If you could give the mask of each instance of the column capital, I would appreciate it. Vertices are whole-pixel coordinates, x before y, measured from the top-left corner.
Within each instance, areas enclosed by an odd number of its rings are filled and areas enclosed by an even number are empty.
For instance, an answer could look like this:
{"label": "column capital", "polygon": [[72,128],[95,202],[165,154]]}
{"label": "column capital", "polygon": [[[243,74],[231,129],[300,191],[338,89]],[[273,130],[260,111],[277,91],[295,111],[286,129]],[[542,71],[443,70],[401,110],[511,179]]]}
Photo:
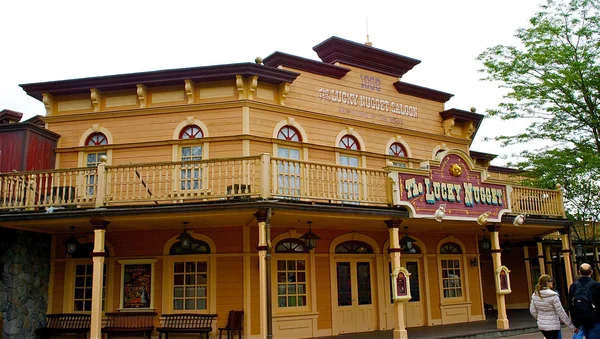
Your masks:
{"label": "column capital", "polygon": [[110,223],[109,221],[96,219],[91,219],[90,222],[95,231],[96,230],[100,229],[102,230],[106,229]]}
{"label": "column capital", "polygon": [[267,209],[261,209],[257,211],[254,215],[258,222],[265,222],[267,221],[268,213]]}
{"label": "column capital", "polygon": [[561,235],[568,234],[570,233],[570,227],[568,226],[565,227],[557,230],[559,231]]}
{"label": "column capital", "polygon": [[501,227],[499,223],[494,223],[490,225],[487,225],[486,227],[489,232],[499,232]]}
{"label": "column capital", "polygon": [[393,219],[389,220],[386,220],[384,221],[388,228],[400,228],[400,226],[403,220],[399,219]]}

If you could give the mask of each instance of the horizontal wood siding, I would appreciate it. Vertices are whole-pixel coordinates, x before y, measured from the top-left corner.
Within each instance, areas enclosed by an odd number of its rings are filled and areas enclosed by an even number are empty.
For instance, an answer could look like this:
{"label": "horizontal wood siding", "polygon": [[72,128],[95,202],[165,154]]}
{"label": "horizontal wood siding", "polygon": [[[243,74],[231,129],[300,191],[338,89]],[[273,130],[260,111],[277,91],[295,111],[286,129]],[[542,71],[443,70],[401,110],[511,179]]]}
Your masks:
{"label": "horizontal wood siding", "polygon": [[319,277],[330,277],[330,259],[325,257],[317,257],[315,260],[315,266],[317,298],[317,310],[319,313],[317,324],[318,329],[332,329],[332,316],[331,293],[331,281],[328,279]]}
{"label": "horizontal wood siding", "polygon": [[243,272],[243,255],[232,257],[219,257],[217,260],[217,299],[213,302],[216,302],[218,318],[218,327],[223,327],[227,324],[228,314],[230,310],[244,310],[244,297],[243,293],[244,289]]}

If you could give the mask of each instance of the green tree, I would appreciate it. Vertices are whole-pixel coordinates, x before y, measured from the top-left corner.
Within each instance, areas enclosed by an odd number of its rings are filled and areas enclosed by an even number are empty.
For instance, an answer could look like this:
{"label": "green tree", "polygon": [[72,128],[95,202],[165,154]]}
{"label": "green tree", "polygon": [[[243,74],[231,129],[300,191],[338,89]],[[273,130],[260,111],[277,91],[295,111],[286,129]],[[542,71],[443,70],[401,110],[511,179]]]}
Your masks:
{"label": "green tree", "polygon": [[498,45],[487,49],[477,57],[483,64],[484,80],[499,82],[507,91],[497,109],[487,110],[488,116],[527,123],[525,131],[511,135],[503,135],[493,138],[503,145],[524,144],[536,140],[545,141],[550,145],[542,149],[525,151],[520,154],[524,160],[514,165],[523,170],[527,178],[523,183],[542,188],[554,188],[556,183],[562,184],[565,190],[565,202],[570,218],[576,221],[595,220],[600,212],[599,168],[600,158],[600,2],[596,0],[566,0],[560,1],[548,0],[530,20],[530,27],[518,29],[515,36],[521,43],[517,46]]}

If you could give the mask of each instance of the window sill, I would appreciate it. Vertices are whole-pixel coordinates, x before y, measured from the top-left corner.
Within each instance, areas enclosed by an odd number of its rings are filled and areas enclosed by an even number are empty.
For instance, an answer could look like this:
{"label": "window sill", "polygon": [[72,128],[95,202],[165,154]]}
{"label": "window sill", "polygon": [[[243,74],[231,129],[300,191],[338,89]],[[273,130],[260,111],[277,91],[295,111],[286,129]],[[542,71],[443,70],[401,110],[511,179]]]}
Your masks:
{"label": "window sill", "polygon": [[317,318],[319,313],[320,312],[305,311],[307,312],[303,312],[285,313],[273,314],[273,318],[281,319],[282,318],[288,318],[299,317],[306,318],[307,316],[313,318]]}

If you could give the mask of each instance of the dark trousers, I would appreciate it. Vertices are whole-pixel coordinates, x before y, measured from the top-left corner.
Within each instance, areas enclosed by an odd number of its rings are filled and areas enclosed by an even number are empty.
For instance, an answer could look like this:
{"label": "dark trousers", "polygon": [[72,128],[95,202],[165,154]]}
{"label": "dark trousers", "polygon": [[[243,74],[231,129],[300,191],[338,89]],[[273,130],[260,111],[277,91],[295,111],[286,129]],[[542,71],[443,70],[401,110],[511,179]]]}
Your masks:
{"label": "dark trousers", "polygon": [[556,339],[558,338],[559,330],[555,330],[553,331],[541,331],[545,338],[548,339]]}

